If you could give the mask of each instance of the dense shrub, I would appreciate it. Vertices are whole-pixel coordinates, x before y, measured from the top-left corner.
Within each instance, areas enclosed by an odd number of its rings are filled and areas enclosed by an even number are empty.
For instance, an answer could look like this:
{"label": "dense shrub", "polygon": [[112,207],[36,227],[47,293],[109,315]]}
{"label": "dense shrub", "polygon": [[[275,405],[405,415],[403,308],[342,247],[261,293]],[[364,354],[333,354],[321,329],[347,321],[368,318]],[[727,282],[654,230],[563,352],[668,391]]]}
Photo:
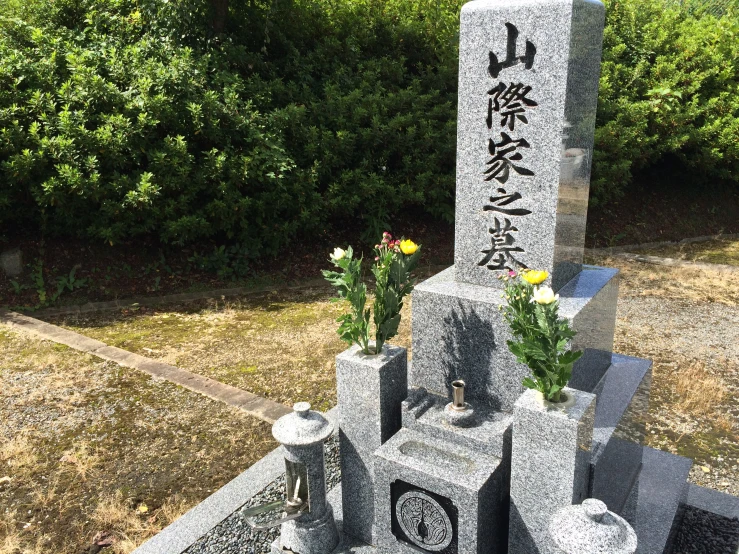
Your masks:
{"label": "dense shrub", "polygon": [[696,17],[679,9],[666,9],[662,0],[609,0],[607,4],[607,25],[605,30],[603,60],[600,85],[591,201],[601,204],[621,195],[635,173],[661,162],[667,156],[685,167],[685,186],[718,181],[739,184],[739,19],[738,14],[718,19],[710,15]]}
{"label": "dense shrub", "polygon": [[[212,34],[208,0],[8,0],[0,10],[0,226],[41,227],[44,232],[118,242],[149,234],[169,243],[182,244],[208,238],[239,243],[238,251],[254,256],[276,251],[292,237],[325,227],[332,218],[350,216],[374,235],[402,210],[418,205],[434,216],[453,219],[458,20],[462,0],[357,0],[350,2],[315,0],[255,0],[233,3],[225,33]],[[593,187],[593,202],[606,202],[620,195],[636,173],[671,155],[703,179],[739,180],[737,66],[737,18],[692,17],[689,13],[665,9],[660,0],[609,0],[599,107]]]}
{"label": "dense shrub", "polygon": [[191,2],[103,0],[60,0],[21,8],[23,18],[4,18],[0,26],[0,224],[43,225],[47,233],[74,234],[117,242],[153,232],[165,242],[184,243],[208,237],[237,240],[254,255],[275,250],[296,233],[324,225],[328,216],[357,215],[370,227],[381,227],[393,214],[410,205],[426,205],[429,212],[452,219],[456,74],[452,26],[444,46],[423,21],[407,25],[398,23],[406,6],[377,15],[371,6],[358,4],[331,13],[319,5],[251,4],[235,8],[231,33],[217,38],[208,36],[207,5]]}

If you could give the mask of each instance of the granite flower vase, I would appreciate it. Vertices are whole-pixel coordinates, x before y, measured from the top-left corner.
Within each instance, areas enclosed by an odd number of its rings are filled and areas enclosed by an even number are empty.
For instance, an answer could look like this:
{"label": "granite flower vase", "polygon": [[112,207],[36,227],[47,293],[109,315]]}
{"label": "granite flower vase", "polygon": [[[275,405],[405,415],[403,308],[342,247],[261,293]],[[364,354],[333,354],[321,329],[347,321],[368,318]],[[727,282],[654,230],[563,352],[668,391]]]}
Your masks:
{"label": "granite flower vase", "polygon": [[562,391],[562,401],[556,403],[547,401],[541,392],[530,389],[524,392],[515,403],[512,439],[511,472],[511,493],[509,539],[509,554],[528,554],[532,552],[543,554],[554,554],[555,550],[548,532],[549,521],[556,511],[563,507],[581,503],[587,496],[590,467],[590,450],[593,432],[596,398],[593,394],[565,387]]}
{"label": "granite flower vase", "polygon": [[344,532],[369,544],[373,544],[374,511],[373,480],[373,453],[401,428],[401,404],[407,395],[407,351],[403,348],[385,344],[379,353],[371,355],[364,354],[356,344],[336,357],[340,437]]}

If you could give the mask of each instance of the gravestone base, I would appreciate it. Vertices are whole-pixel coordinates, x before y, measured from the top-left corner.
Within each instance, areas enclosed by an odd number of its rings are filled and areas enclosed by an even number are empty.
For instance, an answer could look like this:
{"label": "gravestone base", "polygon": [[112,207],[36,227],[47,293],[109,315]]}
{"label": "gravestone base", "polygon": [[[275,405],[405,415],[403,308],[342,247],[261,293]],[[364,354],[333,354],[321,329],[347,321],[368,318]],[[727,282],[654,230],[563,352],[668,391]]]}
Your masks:
{"label": "gravestone base", "polygon": [[[390,554],[404,553],[433,552],[444,554],[489,554],[500,552],[505,539],[509,477],[509,466],[505,460],[432,435],[408,429],[403,429],[375,452],[375,474],[376,544],[378,551]],[[420,514],[430,519],[425,523]]]}
{"label": "gravestone base", "polygon": [[[413,362],[409,372],[408,385],[450,398],[452,381],[459,379],[466,381],[466,399],[477,409],[511,412],[515,402],[524,391],[522,381],[530,372],[525,365],[518,363],[505,344],[513,337],[501,311],[504,301],[501,290],[457,281],[453,266],[416,286],[413,293],[412,317],[413,335]],[[593,391],[611,364],[619,279],[618,270],[593,266],[584,266],[583,270],[559,291],[559,314],[569,320],[578,334],[572,342],[572,348],[585,351],[574,367],[570,387],[589,392]]]}

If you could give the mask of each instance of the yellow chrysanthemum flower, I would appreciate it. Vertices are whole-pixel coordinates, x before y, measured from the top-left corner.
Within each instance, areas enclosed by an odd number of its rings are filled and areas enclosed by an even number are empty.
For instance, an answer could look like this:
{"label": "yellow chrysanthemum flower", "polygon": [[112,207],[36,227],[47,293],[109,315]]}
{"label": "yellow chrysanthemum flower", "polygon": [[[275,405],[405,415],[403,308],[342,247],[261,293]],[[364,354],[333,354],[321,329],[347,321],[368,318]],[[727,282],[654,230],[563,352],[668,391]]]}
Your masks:
{"label": "yellow chrysanthemum flower", "polygon": [[548,272],[544,270],[527,270],[523,272],[522,271],[521,276],[523,279],[531,284],[536,285],[540,284],[546,280],[549,276]]}
{"label": "yellow chrysanthemum flower", "polygon": [[408,255],[415,253],[419,246],[410,239],[406,239],[400,242],[400,248],[403,254]]}

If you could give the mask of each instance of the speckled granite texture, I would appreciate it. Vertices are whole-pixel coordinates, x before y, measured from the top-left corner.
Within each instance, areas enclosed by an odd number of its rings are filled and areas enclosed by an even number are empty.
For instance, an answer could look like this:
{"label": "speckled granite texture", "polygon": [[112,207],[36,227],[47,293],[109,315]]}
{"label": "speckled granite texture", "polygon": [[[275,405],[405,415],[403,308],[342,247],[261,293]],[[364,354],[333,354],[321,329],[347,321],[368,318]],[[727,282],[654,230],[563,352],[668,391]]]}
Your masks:
{"label": "speckled granite texture", "polygon": [[366,356],[355,346],[336,356],[337,380],[337,396],[339,409],[341,462],[344,479],[343,486],[344,532],[371,544],[374,518],[373,473],[373,453],[401,427],[401,403],[407,396],[407,351],[403,348],[385,345],[382,353],[374,356]]}
{"label": "speckled granite texture", "polygon": [[[279,536],[280,530],[279,526],[271,530],[254,532],[247,524],[239,512],[240,507],[236,511],[222,521],[183,552],[190,554],[268,554],[271,550],[271,544]],[[338,438],[334,437],[326,442],[325,449],[327,488],[332,489],[339,483],[340,475]],[[285,498],[285,478],[283,473],[243,505],[248,507]],[[161,549],[161,553],[172,554],[172,550]]]}
{"label": "speckled granite texture", "polygon": [[[425,495],[437,495],[447,500],[449,519],[440,534],[449,537],[452,533],[451,528],[456,529],[455,542],[437,551],[470,554],[496,552],[503,537],[505,517],[501,510],[507,496],[508,467],[506,463],[497,458],[425,433],[403,429],[377,451],[375,463],[376,543],[380,551],[393,554],[418,552],[405,541],[399,539],[398,529],[403,518],[397,515],[397,486],[423,489]],[[391,515],[396,510],[395,526]]]}
{"label": "speckled granite texture", "polygon": [[557,554],[634,554],[637,546],[637,537],[634,531],[626,521],[615,513],[608,511],[607,506],[600,500],[588,498],[581,504],[564,507],[557,511],[551,520],[549,526],[549,534],[557,548],[553,551]]}
{"label": "speckled granite texture", "polygon": [[[516,269],[522,265],[552,272],[556,290],[577,273],[582,260],[604,15],[602,3],[588,0],[477,0],[466,4],[461,12],[458,115],[455,259],[459,281],[498,287],[499,266]],[[505,101],[513,94],[519,105]],[[521,93],[524,87],[530,87],[526,94]]]}
{"label": "speckled granite texture", "polygon": [[[446,398],[451,398],[451,382],[459,378],[466,382],[466,399],[477,408],[486,408],[511,412],[516,399],[524,392],[522,381],[529,371],[525,365],[518,363],[506,346],[506,341],[512,338],[509,327],[499,311],[503,301],[500,290],[456,281],[454,266],[419,284],[413,292],[412,317],[413,360],[408,379],[410,387],[421,387]],[[578,335],[573,342],[573,348],[584,350],[584,355],[573,367],[573,387],[588,391],[593,389],[601,379],[611,362],[618,289],[618,270],[585,265],[583,270],[560,290],[560,314],[570,320]]]}
{"label": "speckled granite texture", "polygon": [[508,540],[508,554],[555,554],[548,531],[550,519],[559,508],[580,503],[587,497],[590,468],[590,452],[595,412],[595,395],[566,388],[564,392],[575,402],[570,406],[559,407],[544,402],[541,394],[533,390],[527,390],[516,403],[514,413],[511,465],[510,501],[510,520]]}

